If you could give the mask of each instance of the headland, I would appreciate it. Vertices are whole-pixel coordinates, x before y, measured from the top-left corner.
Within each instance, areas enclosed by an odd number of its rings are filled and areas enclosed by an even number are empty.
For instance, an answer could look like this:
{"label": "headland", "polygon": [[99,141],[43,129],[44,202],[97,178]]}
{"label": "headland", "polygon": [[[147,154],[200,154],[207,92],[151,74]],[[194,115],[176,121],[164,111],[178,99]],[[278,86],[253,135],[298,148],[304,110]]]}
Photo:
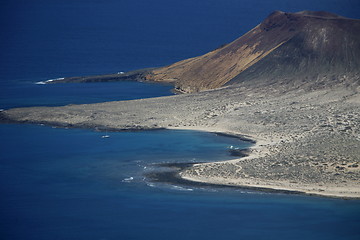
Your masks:
{"label": "headland", "polygon": [[[103,130],[126,131],[170,128],[199,130],[237,135],[254,140],[256,144],[249,150],[249,155],[235,160],[228,161],[196,164],[180,169],[176,176],[192,182],[260,189],[268,189],[342,198],[360,198],[360,21],[345,18],[329,13],[310,11],[291,14],[275,11],[262,23],[234,42],[203,56],[183,61],[167,67],[126,74],[123,77],[135,80],[173,81],[176,88],[182,91],[191,93],[157,98],[55,107],[36,107],[11,109],[0,112],[0,122],[33,123],[65,127],[90,128]],[[101,80],[101,77],[93,77],[89,81]],[[109,80],[124,74],[118,74],[107,79]],[[225,61],[225,65],[216,64]]]}

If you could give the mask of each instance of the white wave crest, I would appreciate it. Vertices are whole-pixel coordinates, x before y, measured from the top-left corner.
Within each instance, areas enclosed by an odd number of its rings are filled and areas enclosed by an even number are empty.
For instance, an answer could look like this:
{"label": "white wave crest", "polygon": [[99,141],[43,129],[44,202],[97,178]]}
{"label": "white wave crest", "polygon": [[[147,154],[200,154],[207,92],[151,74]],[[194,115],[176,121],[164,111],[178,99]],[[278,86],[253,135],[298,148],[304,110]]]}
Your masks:
{"label": "white wave crest", "polygon": [[50,80],[36,82],[35,84],[43,85],[44,84],[50,83],[56,81],[63,80],[64,79],[62,76],[61,78],[49,79]]}
{"label": "white wave crest", "polygon": [[38,81],[40,82],[36,82],[35,84],[42,85],[42,84],[46,84],[45,81]]}
{"label": "white wave crest", "polygon": [[123,182],[129,182],[133,181],[134,178],[132,177],[128,177],[130,178],[126,178],[121,181]]}
{"label": "white wave crest", "polygon": [[174,185],[173,184],[172,189],[173,189],[181,191],[194,191],[194,189],[190,188],[186,188]]}

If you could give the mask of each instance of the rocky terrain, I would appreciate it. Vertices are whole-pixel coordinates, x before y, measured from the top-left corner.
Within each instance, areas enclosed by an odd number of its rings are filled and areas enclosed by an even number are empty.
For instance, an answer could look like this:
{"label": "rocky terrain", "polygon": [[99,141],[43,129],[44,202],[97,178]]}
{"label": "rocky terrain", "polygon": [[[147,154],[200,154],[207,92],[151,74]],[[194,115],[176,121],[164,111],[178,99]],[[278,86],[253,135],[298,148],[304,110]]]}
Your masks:
{"label": "rocky terrain", "polygon": [[[169,80],[172,76],[187,76],[185,82],[175,77],[180,90],[190,91],[195,93],[148,99],[57,107],[38,107],[11,109],[0,112],[0,121],[4,123],[12,122],[46,124],[54,126],[88,128],[119,131],[167,128],[190,129],[227,133],[246,137],[255,140],[256,144],[251,148],[249,156],[225,162],[195,164],[182,170],[177,176],[193,181],[215,184],[283,190],[330,196],[360,198],[360,50],[360,40],[359,21],[344,18],[333,14],[321,12],[304,12],[292,14],[275,12],[261,24],[234,42],[203,56],[178,63],[164,68],[128,73],[119,73],[125,78],[141,80],[156,76],[164,79],[151,79],[157,81]],[[238,64],[233,69],[232,60]],[[80,77],[72,80],[83,81]],[[341,31],[335,34],[334,29]],[[221,78],[223,73],[228,77]]]}
{"label": "rocky terrain", "polygon": [[182,177],[195,181],[204,181],[209,183],[291,190],[326,195],[348,197],[360,197],[360,93],[360,88],[336,86],[332,89],[307,91],[296,89],[283,93],[271,88],[260,91],[238,86],[198,93],[149,99],[81,105],[72,105],[61,107],[41,107],[12,109],[0,112],[1,122],[11,122],[34,123],[65,127],[73,127],[116,130],[116,131],[167,128],[190,129],[229,133],[243,136],[256,140],[256,144],[251,150],[250,156],[233,161],[203,164],[196,164],[180,173]]}
{"label": "rocky terrain", "polygon": [[[248,82],[252,86],[264,87],[275,84],[306,85],[310,82],[314,86],[313,79],[320,85],[330,85],[348,75],[357,73],[360,66],[360,20],[350,19],[332,13],[305,11],[294,13],[288,13],[276,11],[271,14],[261,23],[244,35],[230,43],[216,49],[204,55],[184,60],[164,67],[144,69],[125,73],[121,72],[113,74],[95,76],[71,77],[51,82],[83,82],[116,81],[130,80],[139,81],[172,82],[178,92],[188,93],[212,89],[234,84]],[[346,80],[350,81],[354,78],[348,77]]]}
{"label": "rocky terrain", "polygon": [[306,79],[322,78],[326,76],[332,76],[334,81],[341,75],[358,72],[360,64],[360,21],[346,18],[331,13],[306,11],[295,13],[288,13],[277,11],[268,16],[263,22],[236,40],[220,48],[201,56],[182,61],[163,68],[155,69],[148,74],[146,78],[155,81],[173,81],[178,89],[184,92],[194,92],[221,87],[242,82],[251,81],[251,84],[266,85],[280,83],[291,83],[295,81],[307,81]]}

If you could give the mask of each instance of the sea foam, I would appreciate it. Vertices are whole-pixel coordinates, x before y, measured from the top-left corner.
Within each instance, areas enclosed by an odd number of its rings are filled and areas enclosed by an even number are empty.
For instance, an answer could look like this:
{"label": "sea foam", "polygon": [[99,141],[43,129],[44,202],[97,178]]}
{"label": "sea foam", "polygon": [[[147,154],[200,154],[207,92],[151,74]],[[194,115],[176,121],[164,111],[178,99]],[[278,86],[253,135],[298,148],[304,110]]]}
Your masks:
{"label": "sea foam", "polygon": [[36,82],[35,84],[41,85],[49,83],[56,81],[63,80],[64,79],[62,76],[61,78],[49,79],[50,80]]}

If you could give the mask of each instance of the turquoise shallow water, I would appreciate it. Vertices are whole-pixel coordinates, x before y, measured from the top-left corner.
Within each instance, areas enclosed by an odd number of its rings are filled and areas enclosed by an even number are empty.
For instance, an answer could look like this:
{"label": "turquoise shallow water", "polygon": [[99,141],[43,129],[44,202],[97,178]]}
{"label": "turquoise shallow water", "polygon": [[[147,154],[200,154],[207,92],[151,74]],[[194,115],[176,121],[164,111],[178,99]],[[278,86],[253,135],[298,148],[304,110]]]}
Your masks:
{"label": "turquoise shallow water", "polygon": [[149,169],[154,169],[153,163],[185,162],[226,159],[231,159],[226,149],[229,145],[244,147],[248,144],[233,138],[222,137],[209,133],[185,131],[158,131],[115,133],[109,133],[111,137],[106,139],[100,138],[104,133],[87,130],[67,129],[58,129],[44,126],[16,125],[0,125],[0,135],[6,138],[1,147],[0,176],[1,187],[0,232],[3,239],[193,239],[219,239],[359,239],[360,202],[295,195],[271,194],[254,191],[212,188],[197,188],[190,186],[181,186],[149,183],[142,175]]}

